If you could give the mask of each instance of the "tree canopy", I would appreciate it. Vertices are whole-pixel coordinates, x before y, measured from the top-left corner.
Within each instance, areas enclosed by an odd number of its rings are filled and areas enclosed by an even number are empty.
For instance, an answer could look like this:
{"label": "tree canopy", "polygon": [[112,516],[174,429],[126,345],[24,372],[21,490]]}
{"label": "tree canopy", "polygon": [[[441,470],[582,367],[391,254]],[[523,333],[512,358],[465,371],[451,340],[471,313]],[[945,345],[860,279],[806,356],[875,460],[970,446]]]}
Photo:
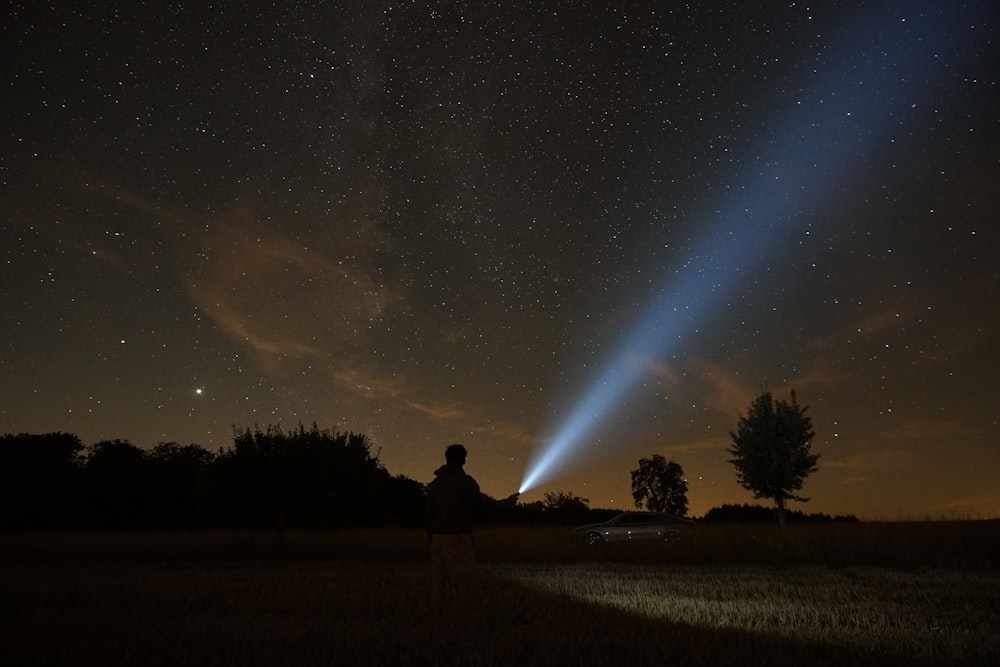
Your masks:
{"label": "tree canopy", "polygon": [[793,389],[790,402],[775,400],[770,392],[765,391],[753,400],[746,416],[740,416],[736,431],[730,433],[733,444],[727,451],[734,457],[728,461],[735,466],[739,483],[757,498],[773,499],[777,508],[779,522],[784,526],[784,514],[787,500],[809,501],[795,493],[801,489],[806,476],[817,470],[818,455],[810,453],[811,441],[815,435],[811,418],[807,413],[808,406],[800,406]]}
{"label": "tree canopy", "polygon": [[687,491],[688,486],[684,476],[682,467],[677,463],[659,454],[654,454],[649,458],[641,458],[636,469],[631,472],[633,498],[638,509],[644,506],[647,510],[664,512],[685,517],[688,507]]}
{"label": "tree canopy", "polygon": [[276,426],[234,429],[233,446],[213,453],[196,444],[160,443],[149,451],[122,439],[103,440],[85,448],[77,436],[63,433],[2,435],[0,443],[0,531],[89,529],[108,530],[197,529],[208,527],[331,527],[373,525],[419,525],[422,519],[423,484],[401,475],[392,476],[381,464],[366,435],[351,433],[336,433],[314,426],[308,429],[302,426],[287,432]]}
{"label": "tree canopy", "polygon": [[546,510],[553,511],[578,511],[588,509],[589,503],[589,499],[581,497],[571,492],[559,490],[544,493],[544,498],[543,505]]}
{"label": "tree canopy", "polygon": [[85,447],[76,435],[58,432],[43,434],[0,435],[0,529],[60,529],[73,525],[73,503],[77,500],[82,481]]}

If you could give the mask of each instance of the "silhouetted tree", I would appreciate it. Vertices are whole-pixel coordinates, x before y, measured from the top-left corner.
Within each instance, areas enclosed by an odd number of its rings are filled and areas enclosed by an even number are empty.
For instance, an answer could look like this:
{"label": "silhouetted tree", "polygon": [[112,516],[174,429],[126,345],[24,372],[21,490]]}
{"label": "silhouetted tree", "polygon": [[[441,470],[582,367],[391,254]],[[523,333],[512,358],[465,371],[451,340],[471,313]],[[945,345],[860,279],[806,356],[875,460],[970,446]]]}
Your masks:
{"label": "silhouetted tree", "polygon": [[631,472],[633,498],[637,508],[642,508],[644,504],[647,510],[665,512],[679,516],[685,516],[688,508],[687,492],[688,488],[681,465],[658,454],[654,454],[649,458],[639,459],[638,468]]}
{"label": "silhouetted tree", "polygon": [[76,509],[79,505],[84,446],[76,435],[66,433],[55,432],[46,434],[6,434],[0,438],[0,529],[7,530],[70,528],[74,525]]}
{"label": "silhouetted tree", "polygon": [[546,492],[542,504],[546,522],[566,524],[571,523],[586,523],[589,513],[589,499],[581,497],[571,492],[559,490],[558,491]]}
{"label": "silhouetted tree", "polygon": [[551,511],[577,511],[589,509],[589,499],[583,498],[573,493],[559,490],[545,493],[543,503],[546,510]]}
{"label": "silhouetted tree", "polygon": [[425,487],[422,483],[400,474],[392,476],[385,470],[385,480],[380,501],[383,508],[382,519],[384,523],[404,527],[411,527],[422,526],[424,519]]}
{"label": "silhouetted tree", "polygon": [[793,389],[790,403],[774,400],[770,392],[765,392],[754,399],[746,416],[741,416],[736,431],[730,433],[734,445],[726,450],[734,457],[728,461],[736,467],[738,481],[745,488],[753,493],[755,498],[769,498],[774,500],[777,510],[779,524],[785,526],[785,509],[787,500],[809,501],[795,494],[802,486],[805,478],[817,469],[818,455],[810,453],[811,441],[814,436],[811,419],[807,414],[808,407],[799,405]]}
{"label": "silhouetted tree", "polygon": [[146,452],[126,440],[115,439],[96,442],[89,447],[86,462],[85,475],[90,524],[97,528],[132,529],[143,527],[147,518],[149,494]]}
{"label": "silhouetted tree", "polygon": [[296,430],[286,434],[279,425],[234,431],[234,446],[220,452],[213,467],[213,479],[226,494],[218,500],[227,504],[229,517],[253,524],[283,527],[287,525],[361,525],[381,522],[384,509],[379,500],[387,482],[387,477],[366,435],[350,433],[333,433],[314,425],[308,431],[300,424]]}
{"label": "silhouetted tree", "polygon": [[181,445],[174,442],[165,442],[157,445],[146,455],[149,490],[150,522],[161,528],[194,528],[204,525],[207,487],[207,471],[214,458],[213,454],[197,444]]}

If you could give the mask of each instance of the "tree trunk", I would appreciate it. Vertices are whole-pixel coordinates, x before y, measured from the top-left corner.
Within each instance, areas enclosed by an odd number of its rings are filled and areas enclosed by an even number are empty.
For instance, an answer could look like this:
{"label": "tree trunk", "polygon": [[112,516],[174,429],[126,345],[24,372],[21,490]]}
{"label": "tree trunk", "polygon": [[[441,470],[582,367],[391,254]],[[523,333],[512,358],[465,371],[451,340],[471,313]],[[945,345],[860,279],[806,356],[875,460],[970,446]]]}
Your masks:
{"label": "tree trunk", "polygon": [[777,509],[777,513],[779,525],[783,532],[785,528],[786,524],[785,507],[784,498],[778,495],[775,499]]}

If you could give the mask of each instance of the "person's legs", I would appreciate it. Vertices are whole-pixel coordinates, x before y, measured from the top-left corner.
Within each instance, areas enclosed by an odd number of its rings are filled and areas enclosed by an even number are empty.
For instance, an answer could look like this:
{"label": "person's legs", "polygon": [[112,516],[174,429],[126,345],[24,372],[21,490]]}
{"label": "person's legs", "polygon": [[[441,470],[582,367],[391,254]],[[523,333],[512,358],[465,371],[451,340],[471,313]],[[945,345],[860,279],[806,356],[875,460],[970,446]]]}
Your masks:
{"label": "person's legs", "polygon": [[471,615],[472,611],[471,598],[473,593],[472,589],[475,582],[475,569],[476,565],[474,544],[471,535],[454,535],[449,537],[447,550],[447,559],[448,579],[452,586],[454,597],[454,619],[456,632],[461,636],[466,636],[471,626]]}
{"label": "person's legs", "polygon": [[454,594],[454,614],[456,625],[466,626],[470,619],[471,605],[470,600],[475,571],[475,549],[471,535],[432,535],[431,540],[431,584],[430,607],[432,628],[438,633],[442,628],[444,609],[445,582],[450,583]]}
{"label": "person's legs", "polygon": [[441,543],[438,536],[430,536],[430,556],[429,607],[431,630],[436,638],[441,636],[445,587],[447,576],[446,564]]}

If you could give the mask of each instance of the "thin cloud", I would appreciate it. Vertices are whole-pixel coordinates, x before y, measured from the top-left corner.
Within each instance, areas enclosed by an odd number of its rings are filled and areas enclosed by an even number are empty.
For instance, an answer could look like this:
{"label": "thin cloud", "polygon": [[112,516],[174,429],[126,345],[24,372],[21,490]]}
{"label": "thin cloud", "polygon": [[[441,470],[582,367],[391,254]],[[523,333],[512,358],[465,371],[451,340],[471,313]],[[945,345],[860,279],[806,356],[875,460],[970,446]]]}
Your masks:
{"label": "thin cloud", "polygon": [[357,368],[339,368],[332,371],[332,377],[345,389],[370,401],[387,403],[419,414],[436,422],[449,425],[456,431],[486,434],[496,438],[524,445],[536,445],[540,438],[517,423],[484,416],[484,411],[474,407],[467,407],[453,401],[436,401],[429,397],[426,390],[413,386],[402,376],[385,379],[361,373]]}
{"label": "thin cloud", "polygon": [[184,273],[186,287],[193,300],[225,333],[256,352],[273,357],[271,364],[283,358],[325,360],[343,350],[356,347],[372,322],[378,320],[392,300],[386,287],[348,263],[339,262],[258,224],[247,210],[236,210],[222,217],[215,228],[203,235],[189,253]]}

